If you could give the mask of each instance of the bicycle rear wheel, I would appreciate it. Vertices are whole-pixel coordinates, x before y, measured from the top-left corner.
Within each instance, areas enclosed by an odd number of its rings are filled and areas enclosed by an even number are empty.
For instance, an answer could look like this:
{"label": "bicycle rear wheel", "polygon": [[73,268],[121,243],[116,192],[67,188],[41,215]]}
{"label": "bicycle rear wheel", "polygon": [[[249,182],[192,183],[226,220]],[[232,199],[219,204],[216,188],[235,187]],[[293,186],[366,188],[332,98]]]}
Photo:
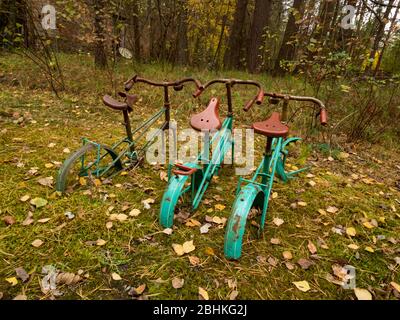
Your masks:
{"label": "bicycle rear wheel", "polygon": [[63,193],[69,188],[73,188],[78,185],[84,185],[87,183],[87,179],[82,180],[79,178],[86,177],[93,179],[103,177],[107,177],[123,169],[122,161],[118,158],[119,156],[112,148],[105,145],[92,143],[88,142],[70,156],[63,164],[59,171],[56,184],[56,190]]}

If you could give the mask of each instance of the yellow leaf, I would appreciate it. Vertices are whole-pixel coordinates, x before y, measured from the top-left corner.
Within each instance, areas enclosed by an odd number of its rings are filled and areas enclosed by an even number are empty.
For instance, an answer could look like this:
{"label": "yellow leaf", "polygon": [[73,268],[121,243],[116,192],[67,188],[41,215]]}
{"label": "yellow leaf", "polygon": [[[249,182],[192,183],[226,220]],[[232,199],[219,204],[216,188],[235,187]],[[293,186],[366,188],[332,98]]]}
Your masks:
{"label": "yellow leaf", "polygon": [[214,252],[213,248],[209,247],[206,247],[205,252],[207,255],[211,256],[215,256],[215,252]]}
{"label": "yellow leaf", "polygon": [[4,279],[13,286],[17,285],[18,283],[18,281],[16,277],[13,277],[9,278]]}
{"label": "yellow leaf", "polygon": [[55,166],[51,163],[46,163],[45,166],[45,168],[50,169],[54,167]]}
{"label": "yellow leaf", "polygon": [[209,300],[209,296],[206,290],[201,287],[199,287],[199,294],[201,298],[205,300]]}
{"label": "yellow leaf", "polygon": [[21,203],[22,202],[27,202],[30,198],[30,196],[28,195],[26,195],[20,198]]}
{"label": "yellow leaf", "polygon": [[120,175],[123,176],[127,176],[128,174],[128,172],[124,171],[123,172],[122,171]]}
{"label": "yellow leaf", "polygon": [[355,244],[351,244],[347,246],[349,247],[348,248],[352,249],[353,250],[358,250],[359,248],[360,247]]}
{"label": "yellow leaf", "polygon": [[347,228],[346,231],[347,235],[351,236],[352,237],[356,236],[356,232],[355,228],[351,227]]}
{"label": "yellow leaf", "polygon": [[80,177],[79,180],[80,185],[82,186],[86,186],[87,185],[87,181],[84,177]]}
{"label": "yellow leaf", "polygon": [[106,241],[102,239],[98,239],[96,242],[96,245],[99,246],[104,246],[107,242]]}
{"label": "yellow leaf", "polygon": [[216,206],[215,204],[215,209],[219,211],[223,211],[226,207],[225,205],[217,204]]}
{"label": "yellow leaf", "polygon": [[284,251],[283,254],[282,254],[285,260],[289,260],[293,259],[293,256],[291,252],[289,251]]}
{"label": "yellow leaf", "polygon": [[274,199],[278,198],[278,193],[276,192],[274,192],[271,197],[273,198],[271,199]]}
{"label": "yellow leaf", "polygon": [[364,248],[366,249],[365,250],[371,253],[374,253],[375,252],[373,248],[368,246]]}
{"label": "yellow leaf", "polygon": [[369,222],[367,221],[363,223],[364,226],[369,229],[373,229],[375,227]]}
{"label": "yellow leaf", "polygon": [[293,282],[293,283],[300,291],[305,292],[309,291],[310,289],[309,283],[306,281],[301,281],[299,282]]}
{"label": "yellow leaf", "polygon": [[178,244],[172,244],[173,249],[178,256],[181,256],[185,254],[184,250],[182,245]]}
{"label": "yellow leaf", "polygon": [[144,293],[142,292],[144,292],[146,288],[146,284],[143,284],[138,287],[136,289],[135,287],[135,291],[137,295],[140,295]]}
{"label": "yellow leaf", "polygon": [[101,186],[102,184],[101,180],[99,179],[95,179],[94,181],[94,185],[97,187]]}
{"label": "yellow leaf", "polygon": [[305,202],[301,201],[297,203],[298,205],[302,207],[306,207],[308,204]]}
{"label": "yellow leaf", "polygon": [[372,300],[372,296],[370,292],[369,291],[365,289],[356,288],[355,287],[354,292],[358,300]]}
{"label": "yellow leaf", "polygon": [[134,217],[136,217],[140,215],[141,211],[138,209],[134,209],[130,211],[129,216]]}
{"label": "yellow leaf", "polygon": [[182,246],[184,251],[184,253],[189,253],[195,250],[195,247],[193,243],[193,239],[192,241],[185,242]]}
{"label": "yellow leaf", "polygon": [[189,219],[186,223],[185,225],[188,227],[201,227],[201,223],[197,220],[193,219]]}

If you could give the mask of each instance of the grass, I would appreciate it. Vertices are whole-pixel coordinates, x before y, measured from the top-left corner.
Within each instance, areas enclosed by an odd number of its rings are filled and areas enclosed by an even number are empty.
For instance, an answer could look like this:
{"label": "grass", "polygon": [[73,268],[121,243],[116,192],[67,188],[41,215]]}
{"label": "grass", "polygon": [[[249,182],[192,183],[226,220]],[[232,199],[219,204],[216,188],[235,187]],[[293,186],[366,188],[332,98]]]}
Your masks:
{"label": "grass", "polygon": [[[68,155],[62,152],[66,147],[73,151],[80,146],[80,137],[85,136],[97,141],[110,143],[123,135],[120,116],[99,104],[101,94],[112,91],[107,74],[92,69],[88,58],[72,59],[65,55],[62,62],[70,61],[65,76],[68,89],[59,101],[46,89],[34,66],[27,62],[22,65],[15,56],[0,57],[0,64],[7,79],[17,78],[20,85],[12,86],[8,80],[0,84],[0,165],[0,219],[11,215],[17,222],[9,226],[0,220],[0,291],[7,300],[23,293],[29,299],[48,299],[52,296],[41,291],[42,267],[53,264],[60,272],[82,273],[83,280],[75,285],[60,285],[58,289],[63,292],[62,299],[130,299],[126,288],[147,285],[140,299],[197,299],[199,287],[205,288],[212,299],[227,299],[235,289],[239,292],[238,299],[355,299],[354,293],[326,280],[334,264],[352,264],[357,270],[357,287],[368,289],[375,299],[395,299],[397,293],[390,286],[391,281],[400,283],[399,268],[394,259],[399,256],[400,206],[400,193],[396,185],[400,155],[397,149],[386,146],[352,145],[349,158],[341,158],[341,151],[333,151],[334,161],[328,161],[331,152],[320,150],[307,142],[294,146],[289,162],[297,167],[311,162],[313,178],[307,178],[307,172],[288,184],[276,183],[273,190],[279,195],[271,203],[265,232],[261,238],[256,237],[256,227],[249,226],[245,239],[243,258],[236,262],[225,260],[223,253],[224,230],[214,226],[208,234],[201,235],[198,227],[193,228],[177,223],[172,235],[165,235],[158,223],[159,204],[167,182],[160,180],[160,172],[167,168],[147,164],[125,176],[118,176],[108,185],[79,189],[70,195],[60,197],[54,194],[54,189],[40,185],[38,179],[57,175],[57,167]],[[204,202],[192,217],[203,223],[206,215],[229,218],[237,181],[233,168],[227,165],[207,191]],[[141,75],[157,79],[172,79],[193,74],[206,80],[223,74],[150,65],[136,66]],[[200,109],[189,97],[190,89],[174,95],[172,101],[174,108],[173,116],[181,127],[187,127],[188,116],[193,108]],[[139,92],[142,100],[133,122],[156,110],[155,103],[161,103],[161,94],[143,87]],[[290,78],[280,80],[257,76],[259,80],[277,90],[303,90],[301,81]],[[200,265],[193,266],[187,256],[177,257],[172,248],[173,243],[181,243],[193,239],[196,250],[189,255],[200,258]],[[124,222],[114,222],[111,230],[106,228],[110,213],[121,213],[126,206],[142,210],[141,214]],[[267,115],[266,109],[246,115],[238,112],[237,126],[245,126]],[[24,195],[48,199],[48,205],[36,210],[27,202],[19,201]],[[31,276],[25,284],[20,279],[14,287],[5,279],[15,277],[17,267],[23,267]],[[117,80],[120,84],[133,72],[132,67],[122,62],[117,69]],[[355,227],[356,237],[334,234],[332,227]],[[235,95],[236,112],[252,94],[240,90]],[[29,112],[34,120],[16,124],[10,114]],[[292,283],[303,280],[309,281],[311,290],[305,293],[298,290]],[[284,251],[292,252],[294,269],[289,271],[282,255]],[[175,276],[186,280],[182,289],[173,289],[171,281]],[[307,270],[302,269],[296,262],[303,257],[315,263]],[[156,200],[149,210],[144,210],[142,201],[149,198]],[[34,223],[27,226],[22,225],[29,212],[33,212]],[[223,77],[249,78],[246,73],[232,72]],[[261,155],[263,140],[257,137],[257,161]],[[338,213],[317,212],[330,206],[338,207]],[[370,230],[362,224],[373,219],[379,224]],[[310,240],[317,248],[317,256],[311,254],[307,246]],[[302,119],[294,128],[294,132],[303,136],[306,132],[301,129]],[[42,239],[43,245],[36,249],[30,244],[36,239]],[[285,223],[278,227],[271,221],[279,216]],[[99,239],[107,241],[103,247],[89,244]],[[114,281],[111,276],[114,271],[122,277],[122,281]],[[70,220],[65,217],[66,210],[75,213],[75,218]],[[37,166],[37,175],[32,176],[27,171]],[[280,245],[272,245],[271,238],[280,238]],[[291,205],[300,201],[308,203],[305,207]],[[306,184],[310,179],[316,182],[315,188]],[[349,249],[348,244],[357,244],[358,250]],[[226,208],[220,211],[215,208],[218,203]],[[373,247],[374,253],[366,251],[365,247]],[[48,163],[56,163],[52,168],[45,168]],[[46,224],[37,221],[50,218]],[[322,144],[321,136],[314,139]]]}

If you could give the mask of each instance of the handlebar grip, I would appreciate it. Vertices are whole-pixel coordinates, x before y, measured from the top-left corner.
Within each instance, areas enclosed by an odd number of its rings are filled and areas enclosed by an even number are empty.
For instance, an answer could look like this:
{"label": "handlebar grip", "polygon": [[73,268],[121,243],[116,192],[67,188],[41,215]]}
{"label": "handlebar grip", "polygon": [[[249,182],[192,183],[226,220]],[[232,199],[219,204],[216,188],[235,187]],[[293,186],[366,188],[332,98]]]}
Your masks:
{"label": "handlebar grip", "polygon": [[326,125],[328,124],[328,116],[327,111],[324,107],[323,109],[321,109],[320,115],[320,119],[321,125],[325,126]]}
{"label": "handlebar grip", "polygon": [[253,100],[248,101],[244,108],[242,109],[246,112],[248,112],[252,107],[255,101],[255,99],[251,99]]}
{"label": "handlebar grip", "polygon": [[263,89],[260,89],[260,91],[258,95],[257,96],[256,101],[257,105],[261,105],[263,103],[264,99],[264,94],[265,94]]}
{"label": "handlebar grip", "polygon": [[193,95],[194,98],[197,98],[203,93],[204,89],[200,88],[198,89],[197,89],[195,93]]}

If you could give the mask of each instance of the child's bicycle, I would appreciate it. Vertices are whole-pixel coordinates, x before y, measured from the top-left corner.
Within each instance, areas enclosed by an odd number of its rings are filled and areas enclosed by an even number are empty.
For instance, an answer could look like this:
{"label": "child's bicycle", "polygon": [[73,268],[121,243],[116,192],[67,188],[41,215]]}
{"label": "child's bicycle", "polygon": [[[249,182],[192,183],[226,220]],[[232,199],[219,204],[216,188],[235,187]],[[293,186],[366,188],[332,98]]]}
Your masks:
{"label": "child's bicycle", "polygon": [[[103,97],[103,102],[106,106],[123,114],[126,136],[121,139],[111,146],[109,146],[83,138],[83,146],[72,154],[63,164],[59,171],[56,184],[56,190],[60,192],[65,192],[68,186],[76,185],[80,183],[80,178],[87,177],[94,180],[102,178],[106,178],[110,179],[124,170],[129,170],[134,168],[141,164],[148,149],[157,138],[161,131],[169,129],[170,114],[169,88],[173,87],[175,91],[181,91],[186,83],[194,83],[198,91],[201,86],[200,82],[192,78],[186,78],[182,80],[174,82],[156,82],[135,76],[125,83],[125,92],[120,92],[119,95],[125,101],[119,101],[107,95]],[[162,108],[143,122],[137,128],[132,129],[129,115],[134,109],[134,105],[138,99],[137,95],[132,95],[128,93],[136,83],[143,83],[155,87],[162,88],[164,95],[164,104]],[[156,123],[164,115],[165,121],[161,124],[150,138],[145,139],[148,129]]]}
{"label": "child's bicycle", "polygon": [[[193,129],[205,133],[206,139],[203,152],[199,154],[195,162],[174,165],[169,165],[168,173],[169,181],[168,186],[162,199],[160,211],[160,224],[167,229],[173,227],[174,215],[178,201],[186,194],[190,193],[191,207],[192,211],[196,210],[200,204],[207,189],[214,176],[218,173],[228,152],[232,149],[232,159],[234,154],[234,142],[232,136],[233,119],[232,88],[237,85],[248,85],[258,87],[258,93],[246,106],[254,103],[261,104],[264,97],[264,93],[259,83],[252,81],[248,81],[229,79],[215,79],[200,87],[193,97],[199,97],[206,89],[215,84],[222,84],[226,86],[227,94],[228,114],[224,121],[221,121],[219,117],[219,98],[212,98],[206,110],[192,117],[190,123]],[[210,160],[211,147],[216,141],[216,146]],[[214,131],[215,134],[210,141],[209,134]],[[187,187],[187,185],[190,178],[190,183]]]}
{"label": "child's bicycle", "polygon": [[[257,134],[260,134],[267,137],[265,152],[263,159],[251,180],[240,178],[236,193],[236,197],[231,215],[228,221],[225,236],[224,250],[225,256],[229,259],[240,259],[242,252],[242,243],[248,217],[253,207],[262,211],[259,234],[263,233],[272,187],[276,176],[285,182],[292,178],[297,174],[309,168],[305,168],[291,172],[285,172],[285,165],[288,154],[287,146],[292,143],[301,140],[301,138],[287,138],[289,131],[287,124],[288,106],[290,100],[299,101],[312,102],[315,108],[319,109],[316,114],[320,117],[320,121],[322,125],[327,125],[327,112],[325,106],[320,100],[310,97],[293,96],[280,94],[268,93],[264,95],[270,97],[271,104],[278,104],[280,100],[283,100],[282,115],[277,112],[272,113],[272,116],[266,121],[254,123],[252,127]],[[244,111],[249,111],[254,104],[249,104]]]}

